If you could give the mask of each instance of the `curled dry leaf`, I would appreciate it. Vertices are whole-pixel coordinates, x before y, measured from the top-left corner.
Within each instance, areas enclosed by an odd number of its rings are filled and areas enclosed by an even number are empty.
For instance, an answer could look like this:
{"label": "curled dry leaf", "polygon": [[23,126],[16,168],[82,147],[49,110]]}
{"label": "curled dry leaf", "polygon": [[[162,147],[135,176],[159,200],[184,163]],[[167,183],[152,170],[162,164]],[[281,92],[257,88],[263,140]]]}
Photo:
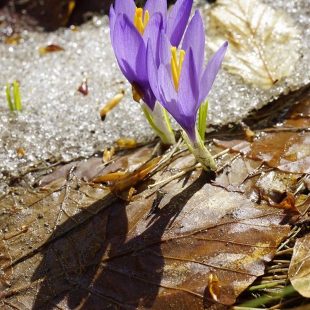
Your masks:
{"label": "curled dry leaf", "polygon": [[108,112],[118,105],[120,101],[121,101],[124,96],[124,91],[123,89],[111,99],[100,112],[100,116],[102,121],[104,121],[107,113]]}
{"label": "curled dry leaf", "polygon": [[42,55],[47,53],[63,51],[65,49],[57,45],[51,44],[46,46],[41,46],[39,49],[39,53]]}
{"label": "curled dry leaf", "polygon": [[126,177],[121,179],[116,185],[112,187],[112,190],[117,193],[125,189],[129,188],[133,186],[138,182],[142,180],[153,168],[155,168],[159,161],[160,161],[161,157],[160,156],[155,158],[154,158],[141,166],[134,171],[130,173],[127,173]]}
{"label": "curled dry leaf", "polygon": [[209,292],[213,299],[213,300],[218,301],[218,299],[220,295],[220,284],[217,276],[213,274],[210,274],[208,277],[208,284]]}
{"label": "curled dry leaf", "polygon": [[305,297],[310,298],[310,233],[304,237],[297,240],[295,244],[292,258],[289,269],[288,275],[291,282],[293,286],[299,293]]}
{"label": "curled dry leaf", "polygon": [[114,154],[115,150],[115,148],[113,147],[111,147],[110,150],[107,148],[105,148],[103,155],[103,162],[105,163],[109,162],[112,158]]}
{"label": "curled dry leaf", "polygon": [[135,148],[137,147],[137,143],[136,140],[127,138],[121,138],[116,141],[117,146],[121,148],[127,148],[125,149]]}
{"label": "curled dry leaf", "polygon": [[287,214],[293,215],[297,215],[301,214],[299,210],[297,208],[295,204],[295,200],[296,201],[294,196],[293,193],[289,192],[286,192],[286,197],[282,198],[284,199],[278,203],[274,201],[269,197],[260,192],[261,198],[268,202],[269,205],[276,208],[285,210]]}
{"label": "curled dry leaf", "polygon": [[10,44],[15,44],[19,42],[22,38],[22,36],[16,33],[13,33],[13,34],[7,37],[6,36],[5,43]]}
{"label": "curled dry leaf", "polygon": [[78,91],[84,95],[88,95],[88,86],[87,79],[84,79],[80,85],[78,89]]}
{"label": "curled dry leaf", "polygon": [[257,0],[218,0],[215,7],[212,8],[210,15],[210,28],[208,34],[210,39],[209,46],[214,52],[222,45],[225,40],[229,40],[229,47],[226,54],[224,65],[227,70],[231,73],[240,75],[246,82],[265,89],[269,88],[284,77],[292,74],[294,69],[294,65],[301,56],[299,50],[301,46],[300,33],[288,16],[284,12],[276,11],[268,5],[264,4]]}

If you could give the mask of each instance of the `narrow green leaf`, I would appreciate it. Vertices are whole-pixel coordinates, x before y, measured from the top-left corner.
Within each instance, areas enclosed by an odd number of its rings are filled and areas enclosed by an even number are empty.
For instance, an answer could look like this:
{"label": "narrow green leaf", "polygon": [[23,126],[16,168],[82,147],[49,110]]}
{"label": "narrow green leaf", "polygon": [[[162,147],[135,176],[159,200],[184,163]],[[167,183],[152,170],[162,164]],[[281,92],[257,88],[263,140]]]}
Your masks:
{"label": "narrow green leaf", "polygon": [[14,109],[13,104],[11,99],[10,88],[9,83],[6,83],[6,87],[5,85],[6,91],[6,95],[8,104],[10,111],[13,111]]}
{"label": "narrow green leaf", "polygon": [[205,133],[207,117],[208,107],[208,100],[205,101],[205,102],[200,105],[199,110],[198,124],[198,128],[199,134],[203,142],[205,138]]}
{"label": "narrow green leaf", "polygon": [[13,84],[13,92],[14,96],[15,110],[17,110],[18,111],[22,109],[21,97],[20,96],[19,85],[17,81],[14,81]]}
{"label": "narrow green leaf", "polygon": [[278,300],[291,294],[296,293],[296,292],[292,285],[288,285],[290,286],[285,287],[281,293],[276,294],[264,295],[260,297],[250,301],[246,302],[239,306],[246,307],[256,307],[264,305],[276,300]]}

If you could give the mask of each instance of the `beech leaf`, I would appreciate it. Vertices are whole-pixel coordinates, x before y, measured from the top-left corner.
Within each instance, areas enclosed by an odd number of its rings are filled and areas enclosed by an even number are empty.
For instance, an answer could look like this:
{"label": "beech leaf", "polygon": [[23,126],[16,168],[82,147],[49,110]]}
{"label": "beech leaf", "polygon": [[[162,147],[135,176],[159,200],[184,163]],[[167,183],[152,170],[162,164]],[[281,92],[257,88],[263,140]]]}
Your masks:
{"label": "beech leaf", "polygon": [[262,161],[270,166],[286,172],[299,173],[310,173],[310,132],[297,132],[292,130],[292,131],[282,131],[264,133],[252,143],[241,140],[234,140],[226,141],[214,140],[217,145],[225,148],[229,148],[234,151],[242,153],[248,158]]}
{"label": "beech leaf", "polygon": [[[288,234],[290,226],[280,224],[284,216],[281,211],[257,204],[240,193],[232,193],[211,184],[208,175],[201,171],[196,170],[187,174],[183,180],[176,179],[167,184],[145,189],[145,183],[137,187],[138,194],[129,203],[116,198],[114,194],[102,188],[94,188],[75,176],[48,184],[45,190],[15,190],[14,195],[8,195],[2,202],[4,213],[0,220],[0,247],[2,255],[0,262],[0,306],[9,309],[55,309],[193,309],[226,309],[235,302],[237,296],[244,290],[260,275],[264,273],[265,263],[271,260],[279,244]],[[175,166],[172,162],[166,170],[157,172],[149,182],[158,182],[173,175]],[[24,197],[22,205],[17,203],[15,197]],[[155,209],[152,204],[160,195]],[[180,167],[182,161],[177,159]]]}
{"label": "beech leaf", "polygon": [[309,234],[297,240],[295,244],[292,258],[289,269],[288,275],[291,282],[293,286],[299,293],[305,297],[310,298],[310,236]]}
{"label": "beech leaf", "polygon": [[265,4],[257,0],[218,0],[215,7],[212,8],[210,14],[210,27],[208,33],[210,47],[215,53],[225,40],[229,40],[229,47],[226,54],[224,64],[225,68],[231,73],[240,75],[246,82],[265,89],[269,88],[284,77],[293,74],[295,64],[301,56],[299,52],[301,45],[300,32],[290,19],[288,15],[281,11],[277,11]]}

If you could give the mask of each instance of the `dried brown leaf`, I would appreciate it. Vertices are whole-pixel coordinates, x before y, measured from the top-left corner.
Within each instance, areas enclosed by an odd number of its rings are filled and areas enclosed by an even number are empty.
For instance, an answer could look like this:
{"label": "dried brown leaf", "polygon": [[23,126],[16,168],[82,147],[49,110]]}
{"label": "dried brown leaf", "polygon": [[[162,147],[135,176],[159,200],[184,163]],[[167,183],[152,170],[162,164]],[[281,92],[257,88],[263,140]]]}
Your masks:
{"label": "dried brown leaf", "polygon": [[210,27],[208,32],[208,36],[210,40],[209,45],[214,52],[222,45],[225,40],[229,40],[229,47],[225,59],[224,66],[231,73],[240,75],[246,82],[262,88],[269,88],[284,77],[292,74],[294,70],[294,65],[301,56],[299,52],[301,45],[300,32],[290,19],[284,12],[276,11],[269,6],[257,0],[216,0],[216,6],[212,8],[210,15]]}
{"label": "dried brown leaf", "polygon": [[304,237],[297,239],[295,244],[292,258],[289,269],[288,275],[291,282],[293,286],[299,293],[305,297],[310,298],[310,236],[309,234]]}
{"label": "dried brown leaf", "polygon": [[41,46],[39,49],[39,53],[42,55],[47,53],[63,51],[65,49],[57,45],[51,44],[46,46]]}
{"label": "dried brown leaf", "polygon": [[78,91],[84,95],[88,95],[88,86],[87,79],[85,79],[85,81],[84,79],[78,88]]}
{"label": "dried brown leaf", "polygon": [[268,202],[269,205],[276,208],[285,210],[287,214],[293,215],[297,215],[301,214],[299,210],[297,208],[295,204],[295,200],[296,202],[294,195],[290,192],[286,192],[286,197],[282,198],[284,199],[278,203],[274,201],[269,197],[261,193],[261,198]]}
{"label": "dried brown leaf", "polygon": [[262,133],[253,143],[247,141],[237,140],[225,141],[215,140],[216,144],[224,148],[230,148],[231,150],[240,152],[248,158],[261,161],[269,165],[269,166],[277,168],[283,171],[295,173],[310,173],[310,132],[282,131]]}
{"label": "dried brown leaf", "polygon": [[[2,210],[6,212],[0,220],[0,234],[1,261],[1,282],[0,305],[5,308],[46,309],[60,308],[65,309],[150,309],[225,309],[234,302],[237,296],[260,275],[264,272],[265,263],[271,260],[279,243],[287,234],[290,228],[279,224],[284,216],[267,206],[260,206],[238,193],[230,193],[221,188],[212,186],[207,175],[195,170],[182,180],[174,180],[161,188],[165,193],[153,213],[149,215],[159,187],[141,190],[130,203],[116,199],[114,195],[102,189],[94,188],[73,176],[49,191],[18,191],[2,200]],[[220,293],[214,285],[212,290],[218,300],[211,296],[208,287],[210,274],[216,274],[220,285]],[[171,177],[173,170],[156,173],[152,178],[154,182]],[[25,197],[22,206],[16,203],[16,197]],[[156,164],[150,162],[147,167],[140,167],[140,173]]]}

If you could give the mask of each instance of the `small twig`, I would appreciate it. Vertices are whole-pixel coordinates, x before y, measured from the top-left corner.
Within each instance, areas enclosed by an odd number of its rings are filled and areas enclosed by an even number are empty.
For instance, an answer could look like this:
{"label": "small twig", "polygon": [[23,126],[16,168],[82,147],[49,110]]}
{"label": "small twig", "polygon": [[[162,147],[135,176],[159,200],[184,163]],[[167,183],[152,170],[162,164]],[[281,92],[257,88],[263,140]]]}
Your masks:
{"label": "small twig", "polygon": [[277,266],[273,266],[269,268],[266,268],[266,272],[273,273],[281,272],[282,273],[287,273],[288,271],[288,267],[286,268],[277,268],[279,269],[273,268]]}
{"label": "small twig", "polygon": [[[304,298],[303,296],[299,296],[288,300],[284,302],[282,302],[274,306],[269,308],[269,310],[283,309],[283,305],[284,306],[291,303],[296,302],[298,300],[300,300]],[[304,308],[304,310],[309,309],[309,304],[308,307]],[[301,308],[297,307],[299,308],[295,308],[296,310]]]}
{"label": "small twig", "polygon": [[[176,174],[166,179],[155,183],[148,186],[149,190],[150,189],[158,185],[164,185],[172,181],[173,180],[178,178],[181,177],[188,172],[192,171],[198,168],[201,168],[201,164],[199,163],[191,167],[187,168]],[[215,159],[229,152],[229,149],[226,149],[221,152],[212,156]],[[160,161],[159,164],[161,163]]]}
{"label": "small twig", "polygon": [[288,254],[292,254],[293,252],[293,248],[289,248],[284,250],[283,250],[276,253],[275,256],[285,255]]}
{"label": "small twig", "polygon": [[172,181],[173,180],[178,178],[184,175],[188,172],[196,169],[197,168],[201,167],[201,164],[199,163],[191,167],[187,168],[176,174],[172,176],[171,177],[161,181],[155,183],[148,186],[149,190],[150,189],[158,185],[164,185]]}
{"label": "small twig", "polygon": [[281,244],[278,249],[277,252],[291,241],[292,237],[293,238],[300,232],[301,228],[302,227],[299,227],[295,226],[291,231],[289,236],[287,240],[286,238],[286,241]]}

